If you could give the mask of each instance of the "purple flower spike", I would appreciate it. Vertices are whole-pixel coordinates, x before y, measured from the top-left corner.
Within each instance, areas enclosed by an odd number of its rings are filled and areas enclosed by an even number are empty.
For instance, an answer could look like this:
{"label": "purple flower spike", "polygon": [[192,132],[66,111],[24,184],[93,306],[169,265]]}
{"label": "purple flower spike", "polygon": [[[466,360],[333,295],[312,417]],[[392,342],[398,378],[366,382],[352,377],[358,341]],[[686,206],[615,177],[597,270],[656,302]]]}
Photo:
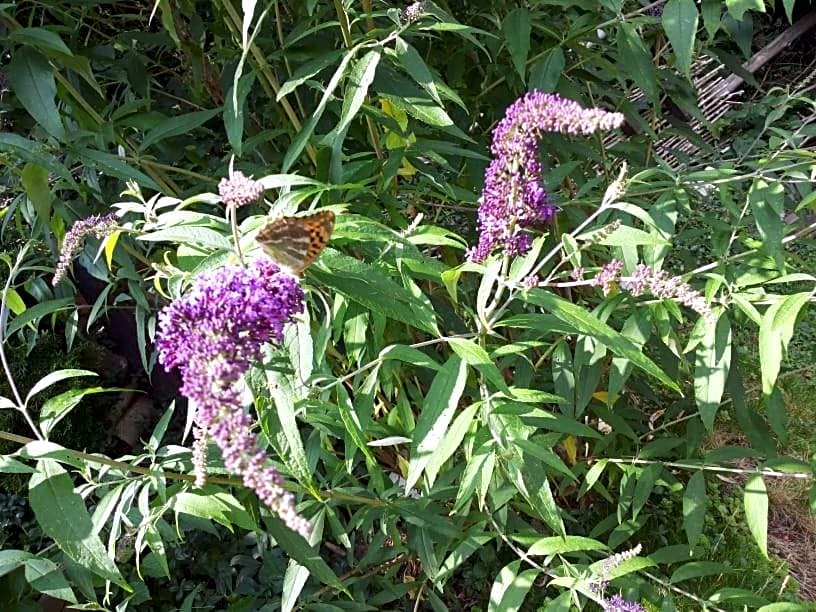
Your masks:
{"label": "purple flower spike", "polygon": [[244,483],[293,530],[307,536],[311,525],[296,513],[294,496],[283,488],[281,476],[267,462],[268,457],[252,431],[253,419],[244,409],[241,399],[240,378],[253,362],[262,358],[262,346],[266,343],[280,343],[284,326],[303,310],[303,293],[296,280],[267,259],[261,259],[248,269],[238,266],[220,268],[199,276],[190,291],[160,312],[156,344],[161,364],[168,369],[178,367],[182,376],[182,393],[197,405],[194,456],[197,483],[202,484],[206,457],[203,447],[207,436],[215,441],[222,453],[227,470],[242,476]]}
{"label": "purple flower spike", "polygon": [[574,135],[588,135],[600,130],[609,130],[620,126],[624,119],[623,115],[595,108],[585,109],[576,102],[534,89],[507,108],[505,116],[494,130],[491,151],[493,158],[486,171],[478,216],[479,242],[467,255],[471,261],[481,262],[498,246],[509,256],[524,254],[531,247],[531,239],[525,228],[551,221],[556,210],[543,186],[543,169],[538,157],[539,140],[545,132],[557,132]]}

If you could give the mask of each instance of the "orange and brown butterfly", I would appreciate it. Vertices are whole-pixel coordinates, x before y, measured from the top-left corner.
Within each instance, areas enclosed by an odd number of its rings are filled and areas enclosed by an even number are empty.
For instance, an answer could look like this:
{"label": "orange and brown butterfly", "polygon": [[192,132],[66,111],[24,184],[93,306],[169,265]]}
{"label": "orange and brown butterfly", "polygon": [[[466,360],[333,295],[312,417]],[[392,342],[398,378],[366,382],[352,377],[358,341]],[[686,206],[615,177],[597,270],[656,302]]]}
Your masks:
{"label": "orange and brown butterfly", "polygon": [[276,219],[262,228],[256,238],[267,254],[281,266],[297,276],[302,276],[305,269],[315,261],[325,247],[329,240],[334,227],[335,214],[327,209],[305,216],[289,216]]}

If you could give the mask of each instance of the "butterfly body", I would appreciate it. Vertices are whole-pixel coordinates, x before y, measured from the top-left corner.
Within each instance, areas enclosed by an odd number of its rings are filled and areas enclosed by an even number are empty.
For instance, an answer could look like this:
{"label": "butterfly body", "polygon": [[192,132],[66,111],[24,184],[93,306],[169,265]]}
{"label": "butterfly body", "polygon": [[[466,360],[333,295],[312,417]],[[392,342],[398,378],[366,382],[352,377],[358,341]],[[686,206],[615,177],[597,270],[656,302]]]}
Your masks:
{"label": "butterfly body", "polygon": [[333,230],[335,219],[335,214],[327,209],[302,217],[288,216],[272,221],[261,229],[256,238],[266,253],[280,265],[298,276],[302,276],[305,269],[315,261],[327,244]]}

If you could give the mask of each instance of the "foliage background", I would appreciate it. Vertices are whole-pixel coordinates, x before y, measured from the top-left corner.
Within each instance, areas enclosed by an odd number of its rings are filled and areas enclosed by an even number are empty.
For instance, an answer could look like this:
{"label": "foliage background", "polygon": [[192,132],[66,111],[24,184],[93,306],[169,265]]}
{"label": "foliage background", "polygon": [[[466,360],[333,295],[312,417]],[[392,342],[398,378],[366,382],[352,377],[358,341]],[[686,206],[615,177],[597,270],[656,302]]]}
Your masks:
{"label": "foliage background", "polygon": [[[589,586],[603,557],[641,543],[643,552],[617,569],[610,588],[653,609],[759,608],[797,601],[793,587],[767,552],[768,489],[777,474],[791,473],[790,502],[814,511],[813,470],[812,407],[785,384],[784,352],[809,344],[791,337],[813,293],[812,258],[806,250],[814,167],[812,81],[764,90],[760,100],[709,128],[718,139],[713,147],[689,131],[688,118],[702,116],[689,77],[693,58],[708,54],[736,71],[775,8],[786,21],[810,4],[670,0],[657,18],[638,2],[578,0],[523,2],[428,2],[421,19],[409,24],[390,3],[313,0],[233,3],[162,0],[153,5],[129,2],[16,3],[0,6],[4,48],[1,151],[4,175],[3,244],[10,272],[4,298],[4,350],[23,396],[48,370],[81,367],[103,372],[103,388],[140,385],[161,409],[145,445],[130,450],[90,435],[74,399],[99,422],[115,397],[64,381],[27,405],[47,443],[6,436],[7,535],[0,559],[3,598],[23,610],[42,593],[92,606],[142,609],[385,608],[592,609],[598,599]],[[187,414],[158,384],[151,344],[157,309],[186,288],[194,275],[234,258],[228,221],[213,191],[232,166],[267,182],[267,200],[241,213],[240,230],[247,238],[267,217],[327,205],[340,214],[331,246],[307,275],[309,317],[289,333],[285,349],[248,375],[262,435],[318,528],[308,543],[285,531],[245,490],[223,477],[201,491],[186,483],[190,454],[181,446]],[[461,267],[465,248],[475,242],[475,215],[493,127],[513,100],[534,87],[627,115],[626,137],[610,148],[601,139],[548,136],[541,144],[549,191],[562,210],[533,253],[543,255],[558,246],[592,271],[613,257],[654,262],[689,277],[721,314],[712,331],[668,301],[647,303],[585,287],[517,292],[501,284],[522,281],[536,261]],[[125,213],[125,230],[102,243],[90,241],[75,267],[75,283],[49,284],[62,239],[74,220],[113,209]],[[599,242],[574,230],[595,212],[625,159],[629,167],[624,206],[602,210],[587,231],[618,221],[626,228]],[[125,356],[127,374],[77,362],[86,335]],[[672,166],[654,152],[659,118],[661,137],[681,134],[701,146],[701,152]],[[4,400],[4,430],[30,438],[13,400]],[[497,321],[489,321],[494,297],[514,297]],[[64,354],[62,363],[32,361],[36,354]]]}

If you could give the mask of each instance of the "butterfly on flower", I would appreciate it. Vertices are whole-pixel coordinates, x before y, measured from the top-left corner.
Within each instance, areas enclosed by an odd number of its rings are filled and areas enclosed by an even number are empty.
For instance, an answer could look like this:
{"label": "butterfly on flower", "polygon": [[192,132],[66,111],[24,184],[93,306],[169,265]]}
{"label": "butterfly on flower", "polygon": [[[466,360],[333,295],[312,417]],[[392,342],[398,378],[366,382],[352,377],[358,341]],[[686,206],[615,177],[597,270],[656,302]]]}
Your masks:
{"label": "butterfly on flower", "polygon": [[305,269],[315,261],[325,247],[329,240],[334,227],[335,217],[334,213],[328,210],[322,210],[310,215],[297,217],[293,216],[282,217],[264,226],[257,235],[256,240],[273,260],[294,275],[302,276]]}

